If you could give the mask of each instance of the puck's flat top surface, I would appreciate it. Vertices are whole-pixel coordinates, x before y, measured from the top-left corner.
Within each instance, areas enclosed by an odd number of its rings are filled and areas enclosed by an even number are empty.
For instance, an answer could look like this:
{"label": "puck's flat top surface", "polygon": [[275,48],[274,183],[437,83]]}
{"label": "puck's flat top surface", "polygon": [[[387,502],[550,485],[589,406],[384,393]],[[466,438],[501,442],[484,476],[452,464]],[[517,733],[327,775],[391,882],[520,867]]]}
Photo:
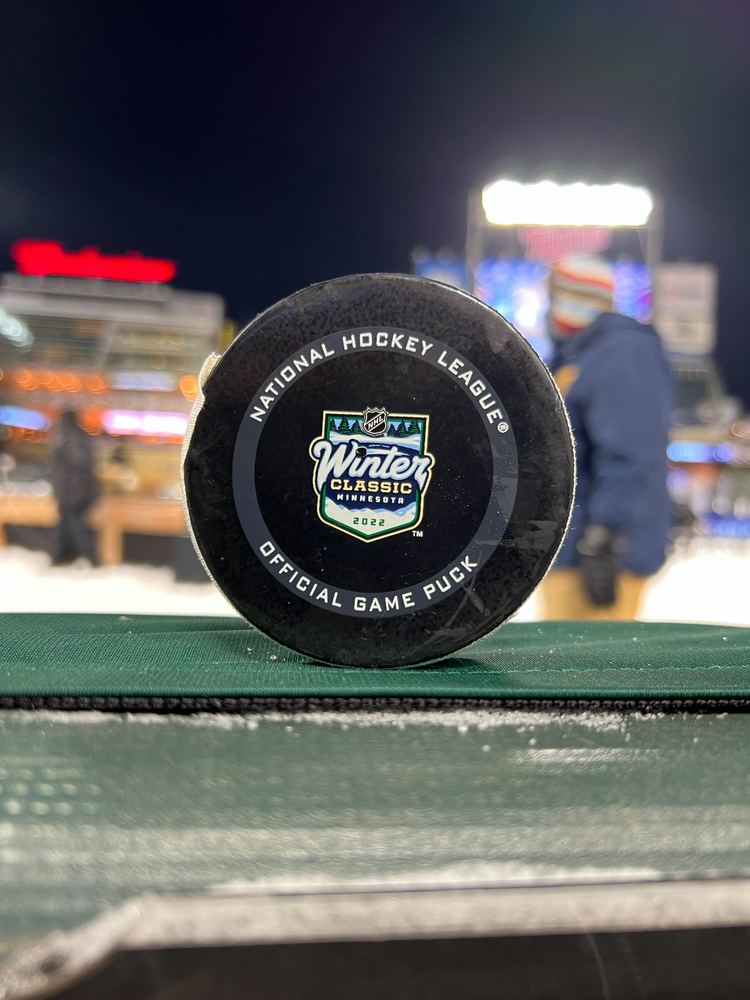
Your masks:
{"label": "puck's flat top surface", "polygon": [[265,311],[237,338],[210,375],[185,456],[185,483],[192,533],[210,574],[237,609],[264,632],[293,648],[325,662],[360,665],[398,665],[436,660],[479,638],[515,612],[544,574],[563,537],[573,492],[573,448],[562,403],[547,370],[522,337],[496,313],[468,295],[435,282],[398,275],[361,275],[312,286]]}

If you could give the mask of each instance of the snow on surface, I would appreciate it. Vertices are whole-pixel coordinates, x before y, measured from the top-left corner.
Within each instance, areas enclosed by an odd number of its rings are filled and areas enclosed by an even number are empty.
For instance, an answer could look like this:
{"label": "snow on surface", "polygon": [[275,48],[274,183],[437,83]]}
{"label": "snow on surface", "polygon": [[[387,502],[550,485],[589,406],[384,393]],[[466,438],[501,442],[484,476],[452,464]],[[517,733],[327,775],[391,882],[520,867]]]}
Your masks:
{"label": "snow on surface", "polygon": [[[46,555],[16,547],[0,549],[0,609],[4,612],[94,612],[125,614],[232,615],[233,611],[212,583],[178,583],[170,569],[128,564],[116,567],[92,569],[86,563],[62,568],[52,568]],[[745,543],[712,542],[701,540],[682,553],[673,555],[667,564],[648,585],[640,617],[644,620],[695,622],[750,626],[750,547]],[[537,597],[533,595],[516,617],[517,622],[538,620],[540,607]]]}
{"label": "snow on surface", "polygon": [[18,547],[0,548],[0,609],[4,612],[48,612],[138,614],[231,615],[233,610],[213,584],[177,582],[172,571],[168,568],[126,564],[115,567],[92,568],[84,562],[65,567],[51,567],[49,557],[41,552],[32,552]]}
{"label": "snow on surface", "polygon": [[[404,730],[420,725],[437,728],[454,730],[460,734],[510,728],[520,735],[558,728],[588,730],[600,733],[624,733],[633,722],[649,724],[663,715],[659,713],[623,713],[595,711],[475,710],[391,712],[326,711],[285,713],[271,711],[256,715],[199,713],[183,716],[149,713],[74,712],[41,709],[27,710],[13,710],[12,723],[35,725],[44,720],[56,725],[103,724],[138,726],[167,725],[171,727],[229,731],[238,730],[257,730],[261,724],[283,724],[287,733],[294,734],[302,726],[311,724],[345,730],[351,728],[367,729],[380,728]],[[578,750],[575,762],[580,761],[582,755],[623,754],[629,757],[643,752],[636,749],[617,750],[586,747]],[[550,751],[526,749],[526,755],[542,754]],[[0,731],[6,722],[0,714]],[[569,755],[577,752],[568,750]]]}

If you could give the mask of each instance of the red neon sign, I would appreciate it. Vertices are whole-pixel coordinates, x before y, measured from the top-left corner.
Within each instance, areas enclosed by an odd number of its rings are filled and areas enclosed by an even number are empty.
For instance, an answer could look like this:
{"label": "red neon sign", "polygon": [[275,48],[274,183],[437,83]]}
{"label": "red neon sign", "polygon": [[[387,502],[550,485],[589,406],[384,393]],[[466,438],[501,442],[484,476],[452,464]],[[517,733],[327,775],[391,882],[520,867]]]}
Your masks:
{"label": "red neon sign", "polygon": [[43,276],[51,275],[84,278],[97,278],[129,282],[143,282],[164,283],[169,281],[175,276],[177,269],[176,263],[168,259],[148,258],[133,250],[122,255],[108,255],[93,247],[88,247],[76,252],[67,252],[60,242],[25,239],[15,243],[10,251],[19,273],[26,275]]}

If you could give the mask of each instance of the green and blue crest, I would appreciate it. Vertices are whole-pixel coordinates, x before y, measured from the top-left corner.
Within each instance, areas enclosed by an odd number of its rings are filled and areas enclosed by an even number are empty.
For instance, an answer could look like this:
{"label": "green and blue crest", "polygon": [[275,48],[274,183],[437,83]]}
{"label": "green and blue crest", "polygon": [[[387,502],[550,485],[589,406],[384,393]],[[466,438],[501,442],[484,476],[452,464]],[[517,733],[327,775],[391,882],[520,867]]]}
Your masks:
{"label": "green and blue crest", "polygon": [[370,542],[414,528],[422,521],[425,494],[429,485],[435,458],[428,450],[429,417],[425,415],[388,413],[384,408],[369,407],[362,411],[323,411],[322,434],[311,443],[309,453],[314,462],[313,485],[318,497],[318,516],[327,524],[365,542]]}

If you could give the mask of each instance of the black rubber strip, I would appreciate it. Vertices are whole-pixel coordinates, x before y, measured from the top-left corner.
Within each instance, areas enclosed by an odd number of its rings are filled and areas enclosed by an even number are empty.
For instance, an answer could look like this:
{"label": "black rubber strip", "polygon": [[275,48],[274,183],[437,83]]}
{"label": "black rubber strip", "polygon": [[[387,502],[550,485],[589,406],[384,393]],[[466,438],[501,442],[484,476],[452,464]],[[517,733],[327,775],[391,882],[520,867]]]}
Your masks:
{"label": "black rubber strip", "polygon": [[445,712],[458,710],[616,712],[659,714],[691,713],[695,714],[750,713],[750,697],[695,697],[650,699],[636,698],[468,698],[384,697],[283,697],[193,696],[17,695],[0,697],[0,709],[74,711],[94,711],[120,713],[150,713],[186,715],[200,713],[235,714],[299,714],[329,712]]}

